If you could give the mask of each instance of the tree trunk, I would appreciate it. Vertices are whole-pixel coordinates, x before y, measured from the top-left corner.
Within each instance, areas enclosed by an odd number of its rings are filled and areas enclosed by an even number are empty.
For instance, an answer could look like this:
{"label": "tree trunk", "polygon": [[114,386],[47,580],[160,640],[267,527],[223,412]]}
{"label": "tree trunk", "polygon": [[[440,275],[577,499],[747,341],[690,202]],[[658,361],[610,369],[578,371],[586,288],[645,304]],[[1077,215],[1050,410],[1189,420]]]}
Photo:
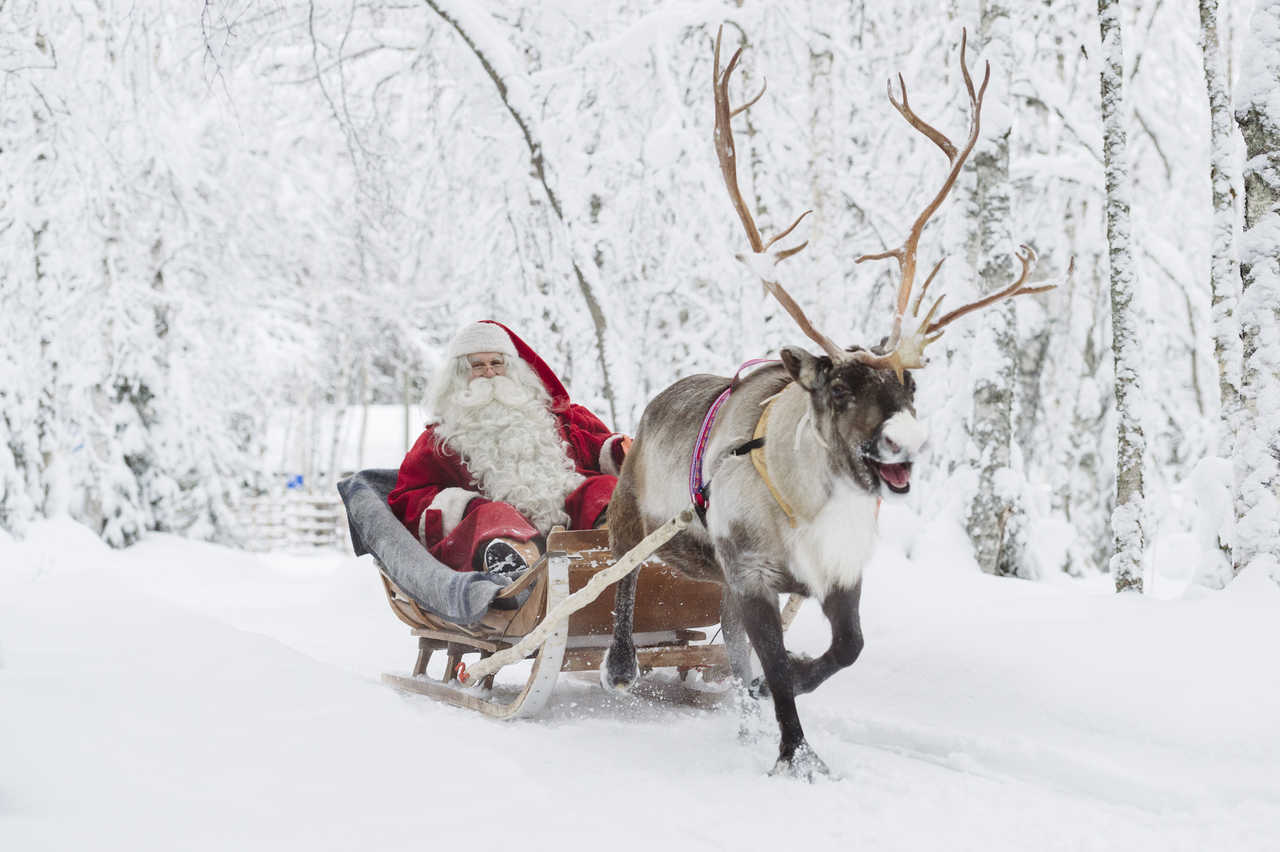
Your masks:
{"label": "tree trunk", "polygon": [[59,290],[58,284],[48,279],[45,273],[43,260],[47,253],[44,238],[50,224],[46,219],[32,234],[34,257],[33,271],[37,303],[41,305],[38,322],[40,355],[39,374],[43,380],[39,392],[36,414],[38,453],[35,463],[34,477],[39,486],[39,512],[46,517],[52,517],[66,509],[66,496],[61,469],[63,465],[61,432],[65,427],[60,413],[59,388],[62,377],[54,343],[58,331],[54,296]]}
{"label": "tree trunk", "polygon": [[447,23],[452,26],[475,55],[498,90],[504,105],[517,124],[529,150],[532,169],[550,204],[557,220],[565,230],[568,251],[576,282],[593,322],[598,363],[602,378],[603,394],[609,407],[611,422],[618,423],[618,405],[611,377],[611,362],[607,340],[607,321],[594,287],[577,260],[570,225],[563,212],[558,195],[547,172],[543,143],[533,116],[512,92],[512,81],[496,63],[496,59],[479,40],[479,33],[470,31],[465,24],[462,9],[449,0],[427,0],[427,4]]}
{"label": "tree trunk", "polygon": [[1103,66],[1100,80],[1103,127],[1106,197],[1106,225],[1109,256],[1109,275],[1112,317],[1112,345],[1115,376],[1114,389],[1117,413],[1117,448],[1116,499],[1112,517],[1114,550],[1110,563],[1117,592],[1143,590],[1144,517],[1143,467],[1146,445],[1137,410],[1141,386],[1141,355],[1134,304],[1134,274],[1131,250],[1129,184],[1123,91],[1123,58],[1119,0],[1098,0]]}
{"label": "tree trunk", "polygon": [[[1233,141],[1231,107],[1218,33],[1218,0],[1200,0],[1199,7],[1206,84],[1210,109],[1211,151],[1210,170],[1213,210],[1210,286],[1215,358],[1217,363],[1220,400],[1216,454],[1220,459],[1232,459],[1235,454],[1237,420],[1242,406],[1240,391],[1243,356],[1237,313],[1241,282],[1234,255],[1235,207]],[[1199,578],[1206,584],[1221,589],[1230,578],[1230,559],[1233,534],[1230,513],[1219,534],[1219,546],[1227,557]]]}
{"label": "tree trunk", "polygon": [[1243,349],[1243,406],[1234,462],[1238,492],[1233,568],[1237,573],[1255,563],[1265,564],[1280,583],[1280,111],[1274,96],[1280,88],[1280,0],[1260,0],[1253,13],[1236,98],[1236,117],[1246,145],[1244,228],[1240,249],[1241,296],[1239,311]]}
{"label": "tree trunk", "polygon": [[[967,527],[977,560],[984,573],[1029,576],[1021,530],[1024,522],[1017,497],[1016,478],[1010,468],[1017,350],[1014,303],[1009,299],[984,313],[983,328],[974,338],[978,352],[974,372],[971,436],[977,451],[978,487],[969,509]],[[975,199],[980,286],[984,295],[1007,286],[1014,263],[1010,251],[1012,242],[1009,161],[1012,107],[1009,98],[1013,53],[1010,37],[1010,8],[1003,2],[989,0],[982,5],[979,41],[993,72],[992,101],[997,107],[984,116],[984,135],[973,155],[976,182]]]}

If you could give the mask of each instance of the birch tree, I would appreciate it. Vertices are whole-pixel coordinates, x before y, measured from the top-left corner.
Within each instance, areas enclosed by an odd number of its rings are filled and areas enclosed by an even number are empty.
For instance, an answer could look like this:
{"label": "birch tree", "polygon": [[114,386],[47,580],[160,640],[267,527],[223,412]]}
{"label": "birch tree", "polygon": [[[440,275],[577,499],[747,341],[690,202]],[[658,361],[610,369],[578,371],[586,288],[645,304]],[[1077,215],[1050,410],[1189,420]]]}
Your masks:
{"label": "birch tree", "polygon": [[[1217,0],[1200,0],[1199,6],[1204,72],[1210,112],[1210,178],[1213,212],[1213,223],[1210,262],[1210,288],[1214,349],[1218,377],[1219,409],[1215,447],[1218,458],[1228,461],[1235,457],[1237,423],[1241,407],[1240,387],[1243,356],[1237,313],[1241,282],[1235,256],[1235,164],[1232,113],[1224,60],[1219,37]],[[1232,532],[1229,527],[1219,530],[1219,545],[1226,556],[1200,580],[1219,589],[1231,578],[1230,563]],[[1233,526],[1233,512],[1226,512],[1221,522]]]}
{"label": "birch tree", "polygon": [[[1015,305],[1011,299],[984,313],[982,328],[974,334],[975,356],[971,437],[977,451],[978,487],[969,508],[967,527],[979,566],[988,574],[1028,575],[1024,557],[1023,520],[1011,458],[1017,346]],[[1011,40],[1011,8],[1000,0],[986,0],[981,5],[980,39],[993,76],[983,134],[974,152],[976,251],[980,288],[984,294],[1002,290],[1014,265],[1012,254],[1012,197],[1009,164],[1013,109],[1009,87],[1014,55]]]}
{"label": "birch tree", "polygon": [[1141,391],[1141,356],[1134,302],[1135,281],[1131,245],[1130,205],[1123,88],[1123,58],[1119,0],[1098,0],[1098,10],[1102,47],[1102,69],[1100,77],[1105,166],[1107,239],[1108,245],[1115,402],[1118,415],[1116,499],[1111,518],[1114,548],[1110,564],[1117,592],[1142,591],[1144,538],[1143,521],[1144,504],[1143,475],[1145,440],[1138,413],[1138,398]]}
{"label": "birch tree", "polygon": [[1243,413],[1236,446],[1235,469],[1238,491],[1233,567],[1237,573],[1256,563],[1264,565],[1280,583],[1280,337],[1280,0],[1259,0],[1252,15],[1235,97],[1236,119],[1245,141],[1246,157],[1244,176],[1244,227],[1240,247],[1241,296],[1239,309],[1243,354]]}

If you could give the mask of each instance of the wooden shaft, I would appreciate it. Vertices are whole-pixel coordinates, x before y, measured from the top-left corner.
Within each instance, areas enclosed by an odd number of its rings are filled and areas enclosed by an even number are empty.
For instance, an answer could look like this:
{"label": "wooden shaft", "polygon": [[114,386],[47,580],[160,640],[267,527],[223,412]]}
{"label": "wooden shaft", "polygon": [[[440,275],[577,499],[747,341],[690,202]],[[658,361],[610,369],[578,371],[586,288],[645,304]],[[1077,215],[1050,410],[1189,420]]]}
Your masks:
{"label": "wooden shaft", "polygon": [[556,628],[574,613],[596,600],[606,588],[626,575],[692,522],[694,515],[693,504],[646,536],[614,564],[596,573],[585,586],[562,601],[546,614],[537,627],[516,644],[476,663],[472,668],[457,663],[457,674],[459,682],[466,684],[494,673],[504,666],[522,660],[537,649]]}

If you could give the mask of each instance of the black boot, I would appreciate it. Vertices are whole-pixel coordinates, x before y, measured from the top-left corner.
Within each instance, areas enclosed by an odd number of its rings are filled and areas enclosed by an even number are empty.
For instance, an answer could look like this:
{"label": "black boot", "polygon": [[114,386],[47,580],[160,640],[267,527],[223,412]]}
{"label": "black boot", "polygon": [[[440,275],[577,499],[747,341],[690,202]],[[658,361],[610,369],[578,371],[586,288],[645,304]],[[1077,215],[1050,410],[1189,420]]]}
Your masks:
{"label": "black boot", "polygon": [[494,539],[486,545],[483,555],[484,570],[489,573],[508,576],[513,580],[522,575],[529,567],[523,555],[509,543],[501,539]]}

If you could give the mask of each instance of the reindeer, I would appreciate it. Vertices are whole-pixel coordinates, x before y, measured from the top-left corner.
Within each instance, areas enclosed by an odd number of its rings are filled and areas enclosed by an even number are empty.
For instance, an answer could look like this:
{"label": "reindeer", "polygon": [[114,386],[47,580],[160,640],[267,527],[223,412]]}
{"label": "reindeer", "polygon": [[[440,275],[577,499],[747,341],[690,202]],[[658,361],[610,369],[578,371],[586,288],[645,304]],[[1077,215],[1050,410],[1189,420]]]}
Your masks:
{"label": "reindeer", "polygon": [[[915,419],[913,370],[925,366],[924,350],[956,318],[1009,297],[1052,289],[1026,286],[1034,254],[1024,245],[1018,253],[1022,274],[1007,288],[934,319],[941,297],[919,318],[921,302],[942,261],[936,264],[911,305],[918,243],[926,223],[945,200],[978,138],[982,103],[990,73],[989,65],[976,92],[965,58],[967,34],[962,35],[960,63],[970,107],[969,135],[962,148],[918,117],[909,105],[902,75],[898,98],[889,85],[889,100],[900,114],[947,155],[950,167],[942,186],[915,220],[898,248],[856,258],[856,262],[894,258],[901,275],[890,335],[875,348],[841,348],[816,329],[770,272],[766,257],[776,263],[803,249],[805,245],[769,253],[807,214],[767,242],[760,233],[738,186],[731,119],[757,102],[765,90],[736,111],[730,107],[729,82],[744,49],[739,48],[721,72],[719,33],[714,47],[715,146],[726,188],[756,257],[753,264],[763,282],[823,354],[792,346],[781,349],[781,363],[754,371],[741,381],[711,374],[682,378],[646,406],[609,509],[610,543],[618,556],[690,502],[685,478],[706,411],[733,384],[706,441],[704,463],[711,486],[704,514],[657,554],[690,577],[723,583],[722,627],[734,675],[744,686],[751,683],[750,650],[755,649],[765,677],[752,694],[771,694],[782,740],[773,772],[809,778],[829,771],[805,740],[794,697],[812,691],[834,673],[853,664],[864,646],[858,611],[863,569],[874,548],[878,499],[909,492],[912,466],[926,439],[926,429]],[[778,601],[780,593],[797,593],[818,599],[832,629],[830,647],[816,659],[797,656],[785,650]],[[600,669],[605,688],[626,691],[639,677],[632,635],[636,572],[618,582],[613,643]],[[903,331],[909,305],[912,329]]]}

